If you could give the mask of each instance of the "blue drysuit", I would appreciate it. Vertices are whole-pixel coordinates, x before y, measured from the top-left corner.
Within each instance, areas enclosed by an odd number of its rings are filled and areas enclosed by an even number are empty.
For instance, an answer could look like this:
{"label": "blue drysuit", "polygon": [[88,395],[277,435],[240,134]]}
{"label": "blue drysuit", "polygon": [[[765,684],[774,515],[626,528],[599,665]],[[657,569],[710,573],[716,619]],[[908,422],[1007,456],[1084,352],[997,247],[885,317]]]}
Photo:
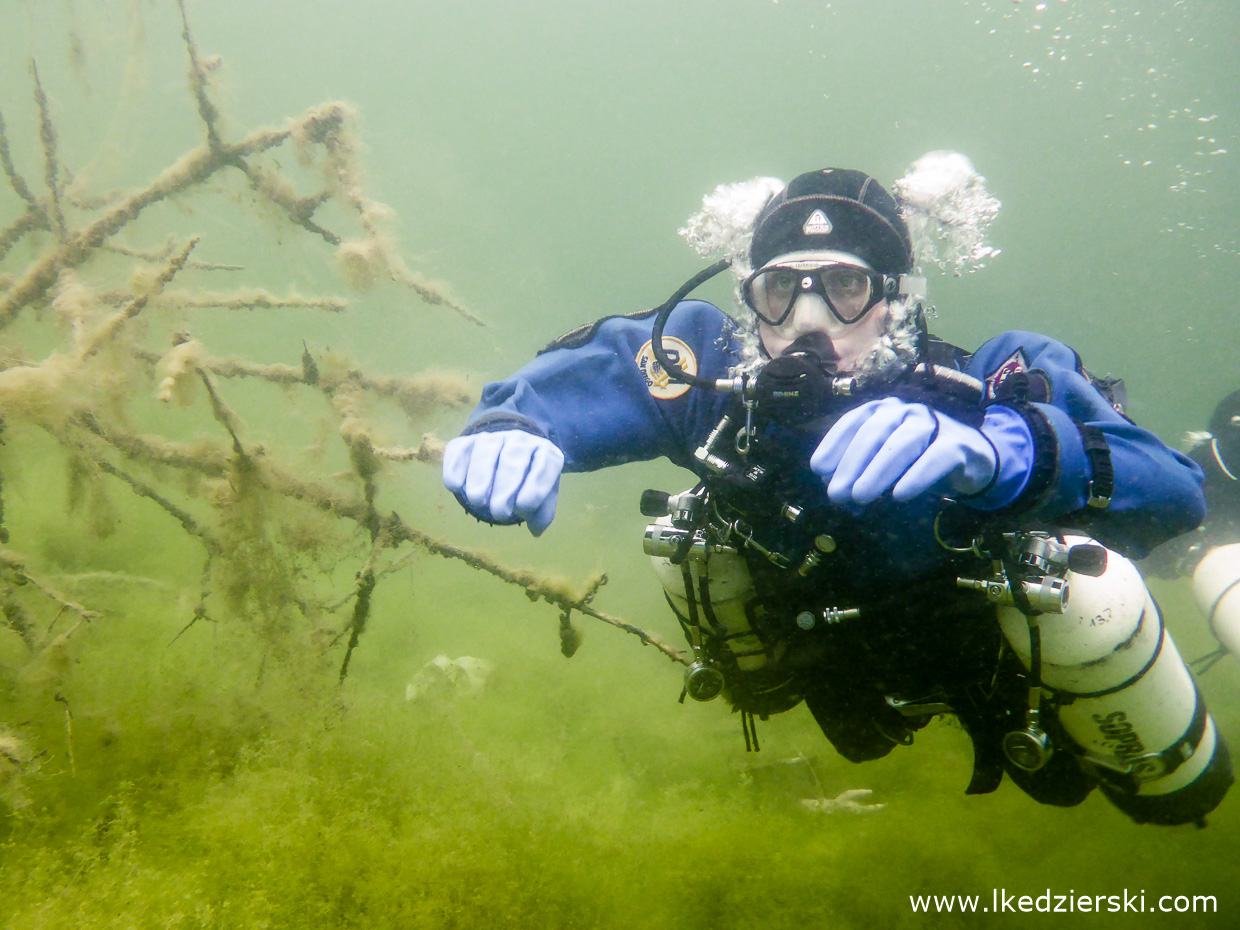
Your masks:
{"label": "blue drysuit", "polygon": [[[1093,383],[1074,351],[1047,336],[1009,331],[988,341],[970,357],[960,353],[962,371],[986,382],[988,392],[1023,414],[1035,441],[1035,466],[1018,497],[997,515],[1010,524],[1077,528],[1131,557],[1143,557],[1155,544],[1197,527],[1204,515],[1201,470],[1196,464],[1123,416]],[[692,454],[735,400],[729,395],[700,388],[677,390],[652,384],[649,350],[654,313],[612,317],[567,334],[510,377],[487,385],[463,432],[518,428],[550,438],[565,454],[565,471],[583,471],[662,456],[686,468],[696,467]],[[852,563],[851,581],[860,585],[922,575],[950,556],[934,539],[933,517],[943,506],[939,499],[896,503],[888,494],[848,520],[838,557]],[[688,299],[674,309],[664,331],[665,345],[687,345],[699,378],[725,378],[739,357],[734,321],[710,303]],[[798,503],[829,507],[823,482],[809,471],[809,456],[823,433],[786,435],[785,442],[802,447],[791,457],[801,465]],[[1088,506],[1096,464],[1085,451],[1087,434],[1101,439],[1114,474],[1107,507]],[[1033,391],[1002,391],[1022,378],[1038,386]]]}

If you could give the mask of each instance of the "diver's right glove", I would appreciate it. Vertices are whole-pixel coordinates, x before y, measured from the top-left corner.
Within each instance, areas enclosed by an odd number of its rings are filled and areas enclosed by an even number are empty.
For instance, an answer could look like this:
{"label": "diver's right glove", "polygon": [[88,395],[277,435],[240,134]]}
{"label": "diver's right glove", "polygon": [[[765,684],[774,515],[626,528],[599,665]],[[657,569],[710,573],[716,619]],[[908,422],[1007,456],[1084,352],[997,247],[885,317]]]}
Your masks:
{"label": "diver's right glove", "polygon": [[896,501],[907,501],[927,492],[961,498],[962,503],[980,510],[996,510],[1012,502],[1023,488],[1033,468],[1033,438],[1021,414],[1001,405],[989,405],[979,429],[923,405],[889,397],[858,406],[843,415],[829,430],[810,458],[811,470],[825,481],[830,499],[837,504],[869,504],[888,491]]}
{"label": "diver's right glove", "polygon": [[553,521],[558,497],[559,480],[564,460],[563,452],[549,440],[521,429],[477,433],[456,438],[446,444],[443,460],[443,479],[445,487],[454,494],[465,509],[479,519],[496,524],[509,524],[524,521],[533,535],[540,536]]}

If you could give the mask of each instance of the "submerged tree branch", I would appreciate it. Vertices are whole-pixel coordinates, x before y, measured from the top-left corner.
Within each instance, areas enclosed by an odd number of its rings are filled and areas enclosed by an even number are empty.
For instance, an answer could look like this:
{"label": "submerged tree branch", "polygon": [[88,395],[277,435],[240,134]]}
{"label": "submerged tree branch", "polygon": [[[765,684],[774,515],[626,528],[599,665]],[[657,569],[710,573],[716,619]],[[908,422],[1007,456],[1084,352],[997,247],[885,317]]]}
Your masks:
{"label": "submerged tree branch", "polygon": [[[90,528],[100,536],[112,530],[111,478],[144,505],[127,512],[132,519],[164,520],[205,552],[191,616],[174,641],[202,619],[239,617],[272,642],[300,624],[313,626],[326,603],[353,604],[339,674],[343,680],[371,618],[377,583],[392,570],[381,565],[427,552],[519,588],[532,601],[545,601],[557,610],[562,651],[570,655],[580,642],[572,612],[615,626],[682,664],[686,655],[655,635],[597,609],[592,603],[606,575],[573,585],[537,571],[507,567],[493,557],[435,537],[380,507],[386,482],[398,462],[440,462],[443,447],[422,422],[445,407],[460,407],[473,399],[474,388],[459,376],[428,371],[405,377],[377,376],[331,350],[312,350],[295,328],[301,311],[350,313],[349,301],[253,286],[203,287],[206,277],[245,268],[190,259],[200,240],[150,231],[159,204],[172,200],[189,218],[205,207],[236,209],[237,183],[243,183],[291,223],[274,237],[307,234],[327,243],[345,281],[360,288],[389,280],[477,324],[479,318],[405,263],[386,229],[389,211],[366,193],[349,107],[329,101],[293,119],[230,139],[210,87],[214,67],[193,38],[185,2],[177,0],[189,70],[189,93],[205,137],[138,189],[92,196],[72,182],[49,100],[33,61],[30,70],[39,142],[25,157],[42,159],[43,192],[33,192],[16,167],[6,125],[0,117],[0,168],[22,211],[0,231],[0,258],[17,264],[0,272],[0,328],[11,326],[0,365],[0,411],[6,426],[37,426],[53,438],[70,471],[69,500],[90,502]],[[7,626],[32,643],[39,641],[35,612],[22,607],[31,591],[83,624],[100,615],[43,583],[16,552],[0,548],[0,587]],[[298,364],[274,364],[235,355],[216,356],[189,333],[196,313],[245,342],[251,313],[277,320],[292,345],[304,348]],[[341,446],[328,451],[328,461],[348,456],[348,469],[334,474],[292,446],[289,435],[303,437],[289,414],[293,401],[315,401]],[[321,176],[304,195],[276,159],[286,145]],[[372,407],[395,405],[415,427],[379,428]],[[329,228],[318,213],[330,199],[338,209]],[[20,446],[32,430],[5,433],[5,441]],[[18,242],[30,247],[31,258],[13,261]],[[23,447],[6,452],[3,461],[25,461]],[[340,579],[352,576],[351,592],[342,599]],[[49,642],[53,619],[40,638]]]}

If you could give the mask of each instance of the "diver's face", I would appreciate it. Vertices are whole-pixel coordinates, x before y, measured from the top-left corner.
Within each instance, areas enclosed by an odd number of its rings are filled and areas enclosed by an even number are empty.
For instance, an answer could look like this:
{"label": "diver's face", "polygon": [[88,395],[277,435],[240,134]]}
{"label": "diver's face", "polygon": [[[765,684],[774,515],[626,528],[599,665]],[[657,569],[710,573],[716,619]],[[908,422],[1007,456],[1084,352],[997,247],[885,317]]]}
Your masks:
{"label": "diver's face", "polygon": [[779,357],[798,339],[814,333],[830,340],[839,370],[852,370],[877,345],[887,328],[889,309],[884,293],[886,279],[862,259],[849,252],[820,250],[791,252],[771,260],[748,276],[741,286],[741,297],[757,318],[759,334],[765,349],[772,358]]}
{"label": "diver's face", "polygon": [[763,346],[772,358],[777,358],[798,338],[812,332],[820,332],[828,337],[838,357],[838,371],[850,371],[875,348],[886,330],[889,316],[889,303],[885,299],[878,302],[853,323],[841,323],[819,295],[806,292],[798,297],[786,319],[778,327],[758,318],[758,330]]}

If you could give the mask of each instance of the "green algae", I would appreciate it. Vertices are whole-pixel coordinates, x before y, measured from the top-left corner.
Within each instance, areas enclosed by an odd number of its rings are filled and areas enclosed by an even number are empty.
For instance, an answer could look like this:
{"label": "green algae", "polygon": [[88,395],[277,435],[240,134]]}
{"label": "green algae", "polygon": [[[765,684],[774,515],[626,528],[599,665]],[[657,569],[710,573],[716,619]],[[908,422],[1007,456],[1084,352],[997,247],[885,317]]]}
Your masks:
{"label": "green algae", "polygon": [[[527,632],[547,619],[536,605],[515,605],[510,612],[419,614],[420,639],[481,636],[499,667],[483,694],[406,702],[402,689],[421,649],[408,647],[408,596],[391,590],[377,605],[372,637],[342,690],[332,671],[264,661],[264,638],[198,626],[168,646],[180,621],[169,593],[148,587],[95,598],[107,608],[109,629],[93,628],[59,683],[74,705],[74,769],[67,758],[60,705],[25,696],[22,736],[50,751],[23,785],[27,803],[0,820],[0,924],[18,927],[805,927],[922,926],[906,904],[909,894],[990,893],[992,888],[1109,894],[1141,886],[1151,893],[1215,894],[1223,911],[1237,824],[1228,807],[1207,828],[1151,832],[1131,825],[1098,797],[1071,811],[1041,808],[1007,784],[992,796],[964,798],[970,751],[960,729],[943,723],[920,733],[916,745],[870,766],[848,766],[830,755],[808,715],[797,711],[761,725],[764,762],[805,754],[827,795],[864,784],[888,807],[873,814],[818,815],[799,806],[805,785],[752,777],[737,724],[719,707],[677,705],[675,676],[619,637],[566,662],[555,649],[553,630],[532,642]],[[1085,927],[1120,926],[1110,914],[1074,916]],[[1229,926],[1226,912],[1194,918],[1197,926]],[[1033,926],[1036,915],[1007,915],[1004,922]],[[495,581],[494,604],[501,604],[510,595]],[[984,925],[955,917],[946,926]]]}

